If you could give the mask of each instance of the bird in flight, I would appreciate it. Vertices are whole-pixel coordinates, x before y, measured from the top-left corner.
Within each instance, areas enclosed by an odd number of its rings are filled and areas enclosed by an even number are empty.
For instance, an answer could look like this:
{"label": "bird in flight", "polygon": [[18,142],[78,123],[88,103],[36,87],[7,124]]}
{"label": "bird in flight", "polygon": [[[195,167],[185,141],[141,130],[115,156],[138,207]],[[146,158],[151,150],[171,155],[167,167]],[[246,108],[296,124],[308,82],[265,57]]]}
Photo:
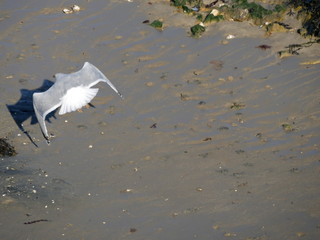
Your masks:
{"label": "bird in flight", "polygon": [[55,75],[56,81],[47,91],[39,93],[38,92],[33,94],[33,103],[34,111],[40,126],[42,132],[49,145],[50,141],[50,137],[47,130],[45,122],[46,116],[51,112],[60,107],[59,114],[60,115],[77,110],[88,104],[97,95],[99,88],[90,88],[92,87],[100,82],[105,82],[123,99],[122,95],[110,81],[99,69],[89,62],[85,62],[81,70],[68,74],[58,73]]}

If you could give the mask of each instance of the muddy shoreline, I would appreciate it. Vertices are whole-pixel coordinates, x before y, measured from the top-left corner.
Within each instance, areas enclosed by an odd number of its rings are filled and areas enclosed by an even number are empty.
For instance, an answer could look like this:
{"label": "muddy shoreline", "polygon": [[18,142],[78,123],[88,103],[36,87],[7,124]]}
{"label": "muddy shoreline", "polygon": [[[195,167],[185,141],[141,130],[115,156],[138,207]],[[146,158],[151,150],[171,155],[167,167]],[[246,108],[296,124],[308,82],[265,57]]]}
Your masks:
{"label": "muddy shoreline", "polygon": [[[281,58],[276,53],[293,42],[302,43],[306,40],[294,32],[276,33],[266,37],[264,30],[247,22],[221,22],[211,25],[200,39],[190,38],[188,30],[193,24],[188,16],[179,13],[165,1],[152,1],[152,5],[142,1],[80,1],[81,12],[66,15],[60,10],[75,3],[68,1],[53,2],[30,0],[19,5],[11,1],[1,3],[1,23],[0,46],[1,50],[0,81],[1,99],[0,112],[1,120],[0,137],[8,137],[18,154],[9,158],[0,158],[1,210],[0,222],[2,239],[144,239],[220,239],[224,238],[249,239],[315,239],[320,235],[319,174],[319,128],[319,64],[301,64],[319,59],[319,48],[303,48],[299,55]],[[30,94],[49,82],[54,83],[54,73],[68,73],[79,69],[86,60],[93,63],[114,83],[124,96],[123,101],[107,86],[99,84],[100,91],[92,103],[95,107],[61,116],[57,114],[50,117],[47,128],[57,136],[48,147],[34,119]],[[142,23],[146,20],[163,19],[164,29],[160,31]],[[35,147],[17,124],[18,120],[39,147]],[[14,106],[16,119],[11,115],[8,106]],[[265,49],[257,47],[264,44],[272,47]],[[230,34],[235,35],[234,39],[225,39]]]}

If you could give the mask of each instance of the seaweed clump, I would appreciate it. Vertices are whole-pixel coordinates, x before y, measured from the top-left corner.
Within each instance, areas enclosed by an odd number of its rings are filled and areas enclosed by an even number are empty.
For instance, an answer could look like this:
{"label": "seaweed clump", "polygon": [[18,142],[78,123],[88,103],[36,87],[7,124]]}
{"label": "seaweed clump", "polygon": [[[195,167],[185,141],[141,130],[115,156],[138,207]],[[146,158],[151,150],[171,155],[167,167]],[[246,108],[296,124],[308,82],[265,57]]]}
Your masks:
{"label": "seaweed clump", "polygon": [[159,20],[155,20],[149,25],[157,29],[162,29],[163,25],[162,21]]}
{"label": "seaweed clump", "polygon": [[245,21],[252,20],[258,25],[264,24],[266,22],[270,21],[270,19],[279,18],[279,15],[285,12],[287,6],[278,4],[273,7],[273,9],[267,9],[260,5],[254,2],[248,2],[248,0],[232,0],[228,1],[224,0],[216,0],[209,4],[204,4],[202,0],[171,0],[170,3],[184,13],[190,15],[195,16],[199,23],[190,28],[192,37],[200,37],[201,33],[205,32],[206,25],[212,23],[222,21],[220,20]]}
{"label": "seaweed clump", "polygon": [[13,146],[9,144],[5,138],[0,138],[0,157],[8,157],[15,156],[17,154]]}
{"label": "seaweed clump", "polygon": [[205,26],[204,28],[203,24],[198,24],[193,26],[192,26],[190,30],[191,30],[191,32],[192,36],[196,37],[200,37],[203,32],[205,32]]}
{"label": "seaweed clump", "polygon": [[266,8],[254,1],[250,0],[212,0],[210,4],[205,4],[203,0],[170,0],[170,4],[175,7],[181,12],[195,17],[198,22],[190,29],[192,37],[199,37],[205,32],[206,28],[209,24],[223,20],[238,21],[252,21],[257,25],[264,26],[269,34],[274,31],[286,31],[292,29],[289,25],[281,22],[283,20],[283,16],[290,8],[290,10],[287,14],[291,16],[295,14],[294,11],[297,12],[297,16],[302,22],[302,28],[297,31],[304,36],[309,36],[320,37],[320,0],[284,0],[279,2],[282,4],[268,4],[269,8]]}
{"label": "seaweed clump", "polygon": [[285,11],[286,7],[284,5],[276,4],[272,10],[271,9],[267,9],[262,6],[261,5],[254,2],[248,2],[248,0],[233,0],[231,6],[228,8],[226,8],[226,14],[228,14],[230,18],[240,21],[248,20],[252,19],[256,24],[261,24],[267,21],[268,19],[266,18],[274,19],[275,17],[279,17],[276,15]]}
{"label": "seaweed clump", "polygon": [[299,16],[304,19],[303,22],[303,28],[306,30],[304,31],[300,29],[298,32],[303,35],[309,35],[317,37],[320,37],[320,1],[318,0],[308,0],[304,1],[298,0],[289,0],[289,5],[293,6],[294,8],[298,9],[298,18]]}

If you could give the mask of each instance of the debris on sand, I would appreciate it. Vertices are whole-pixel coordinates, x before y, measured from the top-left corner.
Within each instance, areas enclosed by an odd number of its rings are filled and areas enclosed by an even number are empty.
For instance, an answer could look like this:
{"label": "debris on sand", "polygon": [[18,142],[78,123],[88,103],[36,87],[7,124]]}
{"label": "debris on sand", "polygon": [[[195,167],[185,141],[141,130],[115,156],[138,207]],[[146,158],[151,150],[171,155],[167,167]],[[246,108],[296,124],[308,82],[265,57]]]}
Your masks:
{"label": "debris on sand", "polygon": [[14,148],[13,146],[8,143],[7,139],[3,138],[0,138],[0,157],[8,157],[15,156],[17,153]]}
{"label": "debris on sand", "polygon": [[287,132],[291,132],[296,130],[293,126],[294,122],[293,124],[286,123],[284,123],[281,125],[284,131]]}
{"label": "debris on sand", "polygon": [[230,107],[232,109],[238,110],[241,109],[245,108],[246,105],[241,103],[235,102],[234,101]]}
{"label": "debris on sand", "polygon": [[300,54],[299,51],[304,48],[306,47],[310,47],[314,44],[320,44],[320,38],[313,40],[304,43],[296,44],[291,44],[285,47],[287,49],[280,51],[278,51],[278,56],[281,58],[293,55],[298,55]]}
{"label": "debris on sand", "polygon": [[264,45],[260,45],[255,48],[259,48],[263,50],[266,50],[271,48],[271,46],[263,44]]}
{"label": "debris on sand", "polygon": [[80,11],[80,7],[77,5],[73,5],[73,6],[69,8],[65,8],[61,11],[64,13],[67,14],[76,13],[74,12],[79,12]]}

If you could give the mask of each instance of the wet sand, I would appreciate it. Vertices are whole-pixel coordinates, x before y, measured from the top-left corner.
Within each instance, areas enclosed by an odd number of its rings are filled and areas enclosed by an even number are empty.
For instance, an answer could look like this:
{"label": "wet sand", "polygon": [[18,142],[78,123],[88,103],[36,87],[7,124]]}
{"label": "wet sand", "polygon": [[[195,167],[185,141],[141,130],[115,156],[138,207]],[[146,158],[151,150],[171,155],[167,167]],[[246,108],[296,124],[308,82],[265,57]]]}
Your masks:
{"label": "wet sand", "polygon": [[[313,47],[304,49],[300,55],[280,59],[276,54],[289,44],[307,41],[293,32],[275,33],[267,37],[261,28],[245,22],[212,24],[200,39],[191,38],[187,30],[194,24],[189,17],[179,13],[165,1],[132,1],[81,1],[76,3],[81,7],[80,13],[64,14],[60,11],[75,4],[70,1],[50,2],[32,0],[22,3],[7,1],[1,3],[0,65],[1,115],[0,137],[8,137],[18,152],[17,156],[0,159],[0,182],[2,191],[0,201],[0,229],[2,239],[260,239],[316,239],[320,236],[319,143],[320,138],[319,83],[320,65],[301,65],[301,63],[319,59],[319,48]],[[45,84],[53,84],[53,75],[58,72],[67,73],[80,69],[85,61],[93,62],[125,96],[123,101],[106,85],[99,83],[100,91],[92,103],[95,107],[61,116],[57,113],[49,118],[46,128],[56,136],[48,147],[33,116],[31,93]],[[159,31],[141,22],[160,18],[164,19],[164,31]],[[34,146],[26,134],[18,127],[19,122],[38,146]],[[262,50],[256,47],[262,44],[270,45],[272,49]],[[237,37],[226,42],[227,34],[233,34]]]}

